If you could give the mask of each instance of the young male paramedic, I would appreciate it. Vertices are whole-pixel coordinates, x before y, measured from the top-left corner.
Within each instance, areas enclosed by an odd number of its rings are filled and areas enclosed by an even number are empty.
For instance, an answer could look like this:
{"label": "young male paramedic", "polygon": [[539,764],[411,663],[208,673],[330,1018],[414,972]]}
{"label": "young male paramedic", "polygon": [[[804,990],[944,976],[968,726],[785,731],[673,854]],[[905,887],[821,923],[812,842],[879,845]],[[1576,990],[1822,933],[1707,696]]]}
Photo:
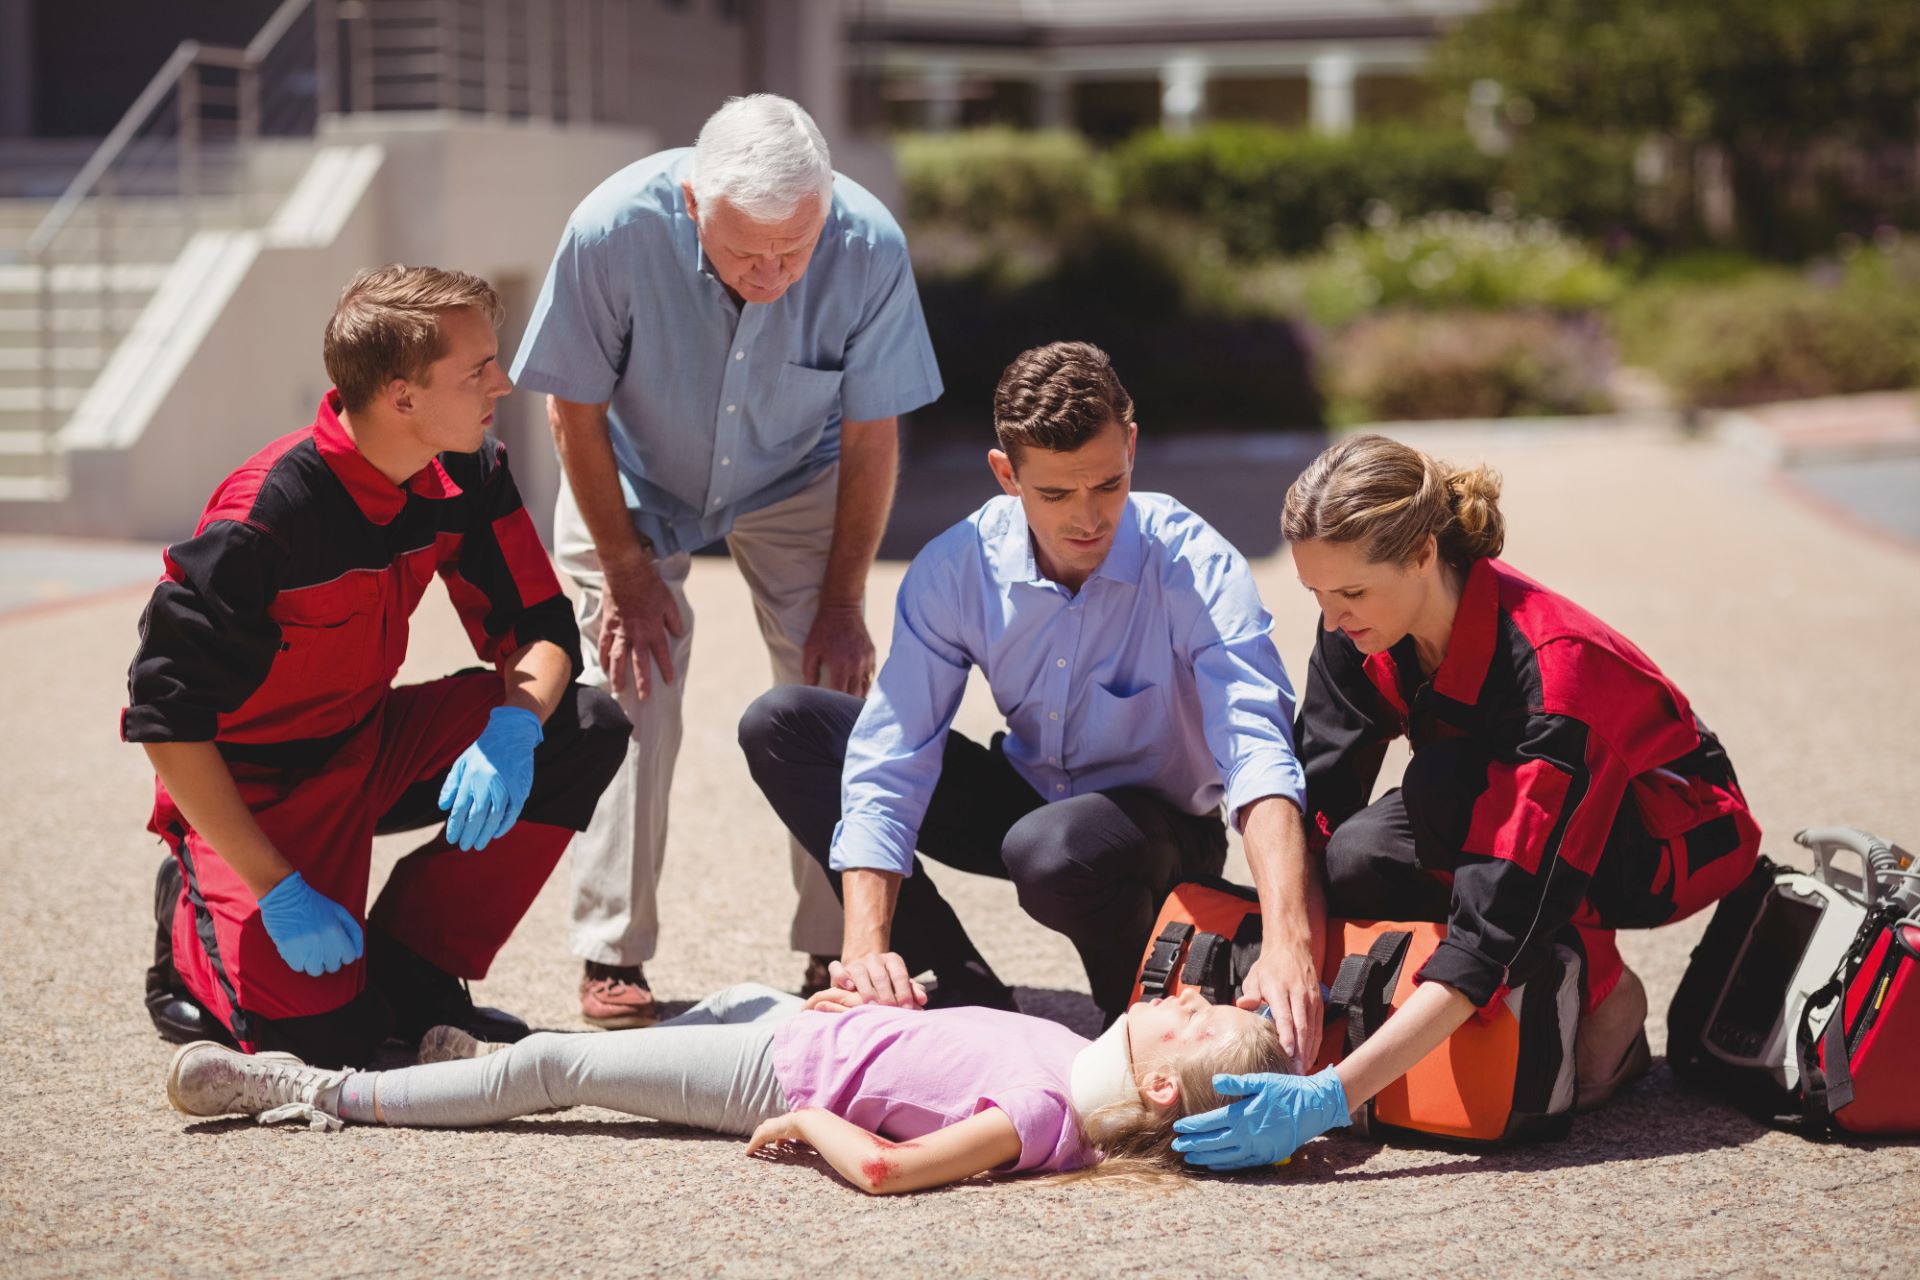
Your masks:
{"label": "young male paramedic", "polygon": [[[519,1020],[473,1006],[461,980],[483,975],[619,765],[629,726],[612,699],[571,683],[580,663],[578,630],[488,425],[511,384],[496,359],[500,301],[486,282],[457,272],[395,266],[361,274],[344,292],[325,332],[324,364],[334,383],[312,425],[269,444],[218,486],[191,538],[167,548],[164,573],[143,616],[121,734],[145,746],[159,779],[150,827],[170,847],[159,890],[162,926],[148,1004],[157,1026],[173,1040],[227,1032],[244,1050],[286,1050],[315,1065],[364,1064],[389,1034],[411,1039],[445,1021],[500,1040],[526,1034]],[[478,654],[494,668],[396,688],[391,683],[407,651],[408,620],[437,572]],[[366,909],[373,834],[442,823],[445,827],[394,868],[378,901]]]}
{"label": "young male paramedic", "polygon": [[[792,832],[834,872],[845,906],[845,943],[833,979],[867,998],[900,1005],[920,998],[909,976],[933,969],[942,1002],[1010,1005],[1011,1000],[914,857],[915,849],[953,867],[1012,879],[1027,913],[1072,939],[1086,967],[1093,996],[1109,1023],[1123,1011],[1158,908],[1176,881],[1221,870],[1227,842],[1221,807],[1242,830],[1269,941],[1244,987],[1250,1002],[1270,1003],[1287,1051],[1311,1062],[1322,1021],[1313,942],[1324,912],[1305,859],[1301,771],[1292,747],[1293,696],[1246,561],[1200,518],[1164,495],[1129,493],[1136,434],[1132,403],[1102,351],[1085,343],[1058,343],[1023,353],[1005,372],[995,395],[992,470],[1005,491],[918,554],[901,587],[890,653],[868,700],[792,686],[765,694],[744,716],[740,737],[754,777]],[[949,731],[972,666],[981,668],[1010,727],[986,747]]]}

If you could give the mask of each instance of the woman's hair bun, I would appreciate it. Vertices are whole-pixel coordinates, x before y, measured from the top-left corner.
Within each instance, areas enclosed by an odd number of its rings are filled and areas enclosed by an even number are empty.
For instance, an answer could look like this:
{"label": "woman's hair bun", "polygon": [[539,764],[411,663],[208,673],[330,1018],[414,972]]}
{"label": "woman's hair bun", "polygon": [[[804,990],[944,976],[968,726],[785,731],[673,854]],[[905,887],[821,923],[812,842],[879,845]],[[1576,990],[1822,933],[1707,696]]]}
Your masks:
{"label": "woman's hair bun", "polygon": [[1504,519],[1498,505],[1501,492],[1501,478],[1498,472],[1485,466],[1448,471],[1446,481],[1454,516],[1453,527],[1444,541],[1451,541],[1460,561],[1497,557],[1504,547]]}

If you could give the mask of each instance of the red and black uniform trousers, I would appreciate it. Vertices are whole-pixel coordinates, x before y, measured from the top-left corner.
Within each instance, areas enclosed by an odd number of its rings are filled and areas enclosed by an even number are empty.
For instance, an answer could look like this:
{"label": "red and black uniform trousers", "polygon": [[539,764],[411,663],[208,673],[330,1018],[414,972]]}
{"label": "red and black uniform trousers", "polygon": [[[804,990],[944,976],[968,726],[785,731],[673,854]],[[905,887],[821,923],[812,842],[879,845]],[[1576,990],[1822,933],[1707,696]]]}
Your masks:
{"label": "red and black uniform trousers", "polygon": [[[160,782],[149,828],[164,840],[184,875],[172,927],[174,964],[185,987],[247,1049],[286,1048],[315,1063],[364,1063],[389,1032],[418,1033],[411,980],[426,966],[442,980],[482,978],[625,756],[628,721],[606,694],[570,683],[536,750],[533,786],[516,826],[480,850],[463,852],[445,840],[437,794],[452,763],[476,740],[505,691],[498,665],[528,643],[556,643],[579,670],[579,633],[508,471],[504,449],[490,439],[478,454],[446,454],[399,487],[362,458],[339,422],[331,394],[312,427],[277,441],[222,482],[192,538],[173,545],[143,621],[121,733],[134,742],[214,741],[261,830],[313,888],[365,922],[367,946],[361,959],[317,978],[288,968],[263,926],[254,894],[190,824]],[[437,573],[487,669],[394,688],[413,613]],[[442,828],[396,865],[370,910],[367,904],[373,836],[426,826]]]}
{"label": "red and black uniform trousers", "polygon": [[[1624,971],[1613,931],[1662,925],[1709,906],[1742,882],[1758,856],[1759,834],[1726,753],[1680,692],[1639,649],[1590,614],[1494,559],[1470,567],[1444,660],[1430,678],[1423,677],[1410,636],[1388,651],[1364,656],[1343,633],[1321,631],[1311,662],[1296,735],[1307,782],[1309,842],[1324,853],[1331,912],[1348,917],[1444,921],[1449,935],[1416,977],[1449,985],[1483,1008],[1522,982],[1556,942],[1584,952],[1588,1012],[1611,993]],[[1413,750],[1400,787],[1369,803],[1388,742],[1405,734]]]}

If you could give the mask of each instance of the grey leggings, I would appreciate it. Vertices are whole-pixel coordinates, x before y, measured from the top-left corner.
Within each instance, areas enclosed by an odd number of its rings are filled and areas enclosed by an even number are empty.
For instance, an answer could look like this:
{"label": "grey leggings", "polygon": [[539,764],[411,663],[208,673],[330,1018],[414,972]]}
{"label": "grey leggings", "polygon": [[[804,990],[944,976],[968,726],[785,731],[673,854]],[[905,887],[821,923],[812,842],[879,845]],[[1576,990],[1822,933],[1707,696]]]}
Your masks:
{"label": "grey leggings", "polygon": [[387,1124],[426,1127],[483,1126],[549,1109],[589,1105],[730,1134],[747,1135],[761,1122],[790,1109],[772,1066],[774,1029],[802,1008],[799,998],[756,984],[733,985],[657,1027],[592,1034],[539,1033],[485,1057],[358,1075],[344,1085],[345,1094],[375,1096]]}

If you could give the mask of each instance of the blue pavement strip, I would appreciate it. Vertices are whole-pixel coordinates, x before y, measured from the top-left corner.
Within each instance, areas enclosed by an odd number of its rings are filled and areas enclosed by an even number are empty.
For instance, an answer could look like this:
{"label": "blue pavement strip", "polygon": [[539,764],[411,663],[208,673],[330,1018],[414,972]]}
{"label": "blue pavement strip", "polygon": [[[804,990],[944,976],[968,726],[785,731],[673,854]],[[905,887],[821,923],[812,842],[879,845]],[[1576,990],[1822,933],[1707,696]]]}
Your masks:
{"label": "blue pavement strip", "polygon": [[0,616],[82,599],[156,582],[163,569],[161,545],[78,539],[30,537],[0,537]]}
{"label": "blue pavement strip", "polygon": [[1912,543],[1920,544],[1920,457],[1897,457],[1795,462],[1786,473],[1799,484],[1868,525]]}

